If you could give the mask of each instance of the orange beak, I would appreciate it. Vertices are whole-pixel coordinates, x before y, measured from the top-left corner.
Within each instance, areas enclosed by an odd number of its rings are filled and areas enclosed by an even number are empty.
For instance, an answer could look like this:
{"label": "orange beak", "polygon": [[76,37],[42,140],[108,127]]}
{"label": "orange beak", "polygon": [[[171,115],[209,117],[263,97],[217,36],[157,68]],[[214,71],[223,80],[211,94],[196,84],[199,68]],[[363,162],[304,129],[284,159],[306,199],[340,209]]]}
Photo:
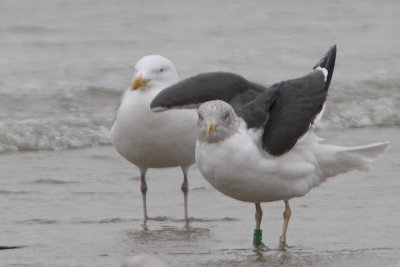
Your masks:
{"label": "orange beak", "polygon": [[132,82],[131,86],[131,90],[137,90],[138,88],[146,86],[148,82],[148,80],[146,80],[142,79],[142,75],[138,75],[140,76],[135,77]]}

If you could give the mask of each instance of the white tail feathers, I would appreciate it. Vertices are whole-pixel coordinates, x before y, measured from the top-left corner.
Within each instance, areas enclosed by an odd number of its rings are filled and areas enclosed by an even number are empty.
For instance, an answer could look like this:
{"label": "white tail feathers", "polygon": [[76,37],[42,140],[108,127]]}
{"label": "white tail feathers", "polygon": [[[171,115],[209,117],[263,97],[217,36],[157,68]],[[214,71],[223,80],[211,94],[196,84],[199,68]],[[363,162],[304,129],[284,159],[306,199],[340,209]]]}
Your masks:
{"label": "white tail feathers", "polygon": [[326,178],[335,176],[339,174],[348,172],[355,169],[364,171],[368,170],[372,161],[378,159],[389,147],[389,142],[381,142],[363,146],[353,147],[345,147],[328,145],[324,145],[324,148],[319,151],[318,160],[319,165],[321,173],[322,179],[323,180],[327,179]]}
{"label": "white tail feathers", "polygon": [[383,153],[387,151],[389,144],[388,142],[382,142],[380,143],[376,143],[368,145],[348,148],[338,152],[338,157],[339,157],[346,162],[342,162],[352,168],[365,171],[368,170],[372,161],[378,159]]}
{"label": "white tail feathers", "polygon": [[377,143],[374,143],[369,145],[354,147],[346,148],[342,151],[338,152],[340,153],[343,152],[351,154],[353,154],[356,156],[363,158],[367,160],[374,160],[378,158],[385,152],[386,152],[389,147],[389,142],[381,142]]}

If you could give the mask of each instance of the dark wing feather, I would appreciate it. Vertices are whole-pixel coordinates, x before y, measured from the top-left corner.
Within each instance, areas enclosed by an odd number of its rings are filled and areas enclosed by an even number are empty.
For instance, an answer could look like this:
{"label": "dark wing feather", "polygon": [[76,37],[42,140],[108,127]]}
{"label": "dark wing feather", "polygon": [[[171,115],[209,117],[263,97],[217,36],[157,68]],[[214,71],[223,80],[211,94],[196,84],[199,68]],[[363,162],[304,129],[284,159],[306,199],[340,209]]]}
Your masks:
{"label": "dark wing feather", "polygon": [[329,71],[326,80],[322,70],[316,70],[303,77],[278,83],[268,88],[248,81],[240,75],[224,72],[216,72],[201,74],[181,81],[166,88],[155,97],[150,105],[152,111],[160,111],[175,108],[196,108],[203,103],[212,100],[222,100],[229,103],[234,109],[236,113],[246,121],[248,128],[261,127],[265,124],[262,143],[264,149],[272,155],[281,155],[290,150],[301,136],[309,129],[310,125],[321,110],[326,99],[328,88],[332,77],[336,55],[336,46],[332,46],[329,50],[314,68],[321,67]]}
{"label": "dark wing feather", "polygon": [[313,68],[315,69],[319,67],[326,68],[324,69],[328,70],[328,75],[325,84],[325,90],[327,91],[328,89],[333,75],[336,57],[336,45],[333,45],[326,53],[322,58]]}
{"label": "dark wing feather", "polygon": [[264,130],[262,143],[264,150],[273,155],[280,155],[290,150],[301,136],[306,133],[317,114],[320,112],[326,99],[327,93],[325,86],[324,76],[322,71],[317,70],[303,77],[296,79],[281,82],[272,86],[278,91],[275,102],[271,106],[267,123]]}
{"label": "dark wing feather", "polygon": [[259,94],[256,98],[244,105],[243,105],[234,110],[238,115],[246,121],[248,128],[256,128],[263,127],[268,119],[271,106],[276,100],[278,95],[278,87],[271,87]]}
{"label": "dark wing feather", "polygon": [[[270,107],[268,120],[265,126],[262,141],[263,149],[273,155],[278,156],[283,154],[291,149],[296,143],[299,138],[306,133],[316,117],[321,111],[326,99],[328,90],[333,73],[336,57],[336,45],[333,45],[318,63],[314,67],[315,70],[307,75],[300,78],[284,81],[271,86],[278,91],[275,102]],[[328,75],[326,78],[321,70],[315,69],[319,67],[326,69]]]}
{"label": "dark wing feather", "polygon": [[229,103],[235,108],[237,108],[252,100],[261,92],[266,89],[265,87],[248,81],[240,75],[224,72],[212,72],[197,75],[178,82],[162,90],[153,100],[150,105],[151,109],[155,111],[160,111],[173,108],[195,108],[205,102],[213,100],[222,100]]}

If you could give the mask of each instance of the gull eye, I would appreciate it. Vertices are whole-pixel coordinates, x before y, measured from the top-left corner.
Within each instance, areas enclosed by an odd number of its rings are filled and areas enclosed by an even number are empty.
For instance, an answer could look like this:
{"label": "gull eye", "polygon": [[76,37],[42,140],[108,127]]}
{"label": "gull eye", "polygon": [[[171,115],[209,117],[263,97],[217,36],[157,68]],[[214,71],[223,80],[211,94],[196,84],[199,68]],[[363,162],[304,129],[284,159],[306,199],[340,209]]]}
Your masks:
{"label": "gull eye", "polygon": [[203,119],[202,115],[198,114],[198,119],[199,121],[203,121]]}
{"label": "gull eye", "polygon": [[165,70],[162,68],[158,71],[163,72]]}
{"label": "gull eye", "polygon": [[225,112],[224,114],[223,112],[223,119],[226,120],[230,117],[230,116],[229,112]]}

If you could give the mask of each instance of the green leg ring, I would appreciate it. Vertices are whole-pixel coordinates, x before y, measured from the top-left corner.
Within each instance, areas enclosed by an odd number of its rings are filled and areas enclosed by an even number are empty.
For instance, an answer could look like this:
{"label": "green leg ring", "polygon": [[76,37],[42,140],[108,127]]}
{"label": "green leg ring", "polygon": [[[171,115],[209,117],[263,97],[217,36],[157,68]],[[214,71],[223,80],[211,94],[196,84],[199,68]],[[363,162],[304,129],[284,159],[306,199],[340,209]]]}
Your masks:
{"label": "green leg ring", "polygon": [[262,230],[260,229],[254,229],[253,246],[256,247],[260,247],[262,244]]}

